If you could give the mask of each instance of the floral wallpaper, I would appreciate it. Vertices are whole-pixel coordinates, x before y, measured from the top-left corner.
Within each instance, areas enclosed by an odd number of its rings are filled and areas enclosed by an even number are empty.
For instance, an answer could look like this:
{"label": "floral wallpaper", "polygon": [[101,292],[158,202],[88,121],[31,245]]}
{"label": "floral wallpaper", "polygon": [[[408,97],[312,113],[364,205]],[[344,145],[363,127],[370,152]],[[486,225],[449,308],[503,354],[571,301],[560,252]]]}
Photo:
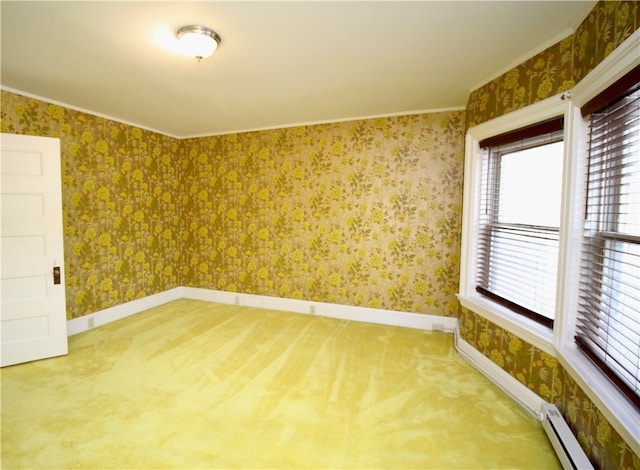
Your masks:
{"label": "floral wallpaper", "polygon": [[459,111],[310,126],[188,140],[184,143],[189,150],[180,167],[186,185],[182,194],[188,228],[184,233],[185,250],[184,279],[189,286],[369,307],[456,316],[461,218],[464,113]]}
{"label": "floral wallpaper", "polygon": [[61,137],[68,318],[74,318],[181,285],[398,310],[460,317],[462,337],[542,397],[558,405],[597,467],[640,469],[640,461],[556,360],[478,315],[459,306],[454,296],[458,289],[464,129],[570,88],[640,26],[640,4],[632,1],[599,2],[575,34],[471,93],[466,111],[405,116],[183,140],[175,139],[5,91],[1,91],[1,132]]}
{"label": "floral wallpaper", "polygon": [[57,137],[61,140],[62,183],[67,311],[68,318],[74,318],[181,285],[179,279],[181,217],[177,194],[179,188],[174,160],[180,141],[165,136],[8,92],[2,91],[2,132]]}
{"label": "floral wallpaper", "polygon": [[461,215],[464,115],[463,111],[367,120],[179,141],[171,138],[2,90],[2,132],[61,137],[68,318],[74,318],[181,285],[450,316],[456,316]]}
{"label": "floral wallpaper", "polygon": [[565,417],[591,461],[597,463],[597,468],[608,469],[640,469],[640,459],[609,423],[603,415],[556,359],[523,340],[516,335],[498,327],[489,321],[461,306],[461,312],[459,320],[460,334],[471,345],[505,370],[516,379],[545,400],[555,404]]}
{"label": "floral wallpaper", "polygon": [[[574,34],[528,60],[496,79],[471,93],[467,107],[466,126],[471,127],[571,88],[636,30],[640,27],[640,1],[602,1],[597,4]],[[465,340],[522,383],[546,400],[557,405],[596,468],[609,469],[640,469],[640,458],[620,436],[557,360],[527,343],[520,338],[490,322],[474,312],[461,307],[460,320],[460,334]]]}
{"label": "floral wallpaper", "polygon": [[467,104],[467,127],[473,126],[570,89],[637,29],[640,28],[640,1],[602,1],[597,4],[574,34],[557,43],[494,80],[471,93]]}

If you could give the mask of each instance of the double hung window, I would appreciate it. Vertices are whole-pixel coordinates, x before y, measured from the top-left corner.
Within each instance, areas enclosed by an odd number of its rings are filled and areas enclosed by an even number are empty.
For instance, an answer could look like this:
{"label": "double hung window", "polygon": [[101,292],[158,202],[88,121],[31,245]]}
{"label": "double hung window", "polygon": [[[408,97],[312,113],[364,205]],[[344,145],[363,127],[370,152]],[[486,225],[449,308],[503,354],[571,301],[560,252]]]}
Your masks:
{"label": "double hung window", "polygon": [[476,291],[515,312],[551,328],[554,320],[558,258],[563,156],[563,118],[558,118],[480,141],[479,145],[482,150],[476,284]]}
{"label": "double hung window", "polygon": [[611,89],[620,89],[619,83],[605,92],[604,97],[596,97],[595,102],[610,102],[594,111],[592,102],[582,108],[583,114],[589,114],[589,148],[587,166],[587,183],[579,300],[576,334],[576,343],[610,378],[636,406],[640,408],[640,66],[623,78],[622,93],[611,96]]}
{"label": "double hung window", "polygon": [[[466,137],[465,176],[460,287],[460,304],[557,359],[627,442],[640,442],[638,423],[640,416],[640,60],[637,52],[640,45],[640,30],[635,33],[570,90],[470,128]],[[557,115],[564,118],[562,125],[546,130],[537,123],[558,122]],[[562,145],[565,150],[550,151]]]}

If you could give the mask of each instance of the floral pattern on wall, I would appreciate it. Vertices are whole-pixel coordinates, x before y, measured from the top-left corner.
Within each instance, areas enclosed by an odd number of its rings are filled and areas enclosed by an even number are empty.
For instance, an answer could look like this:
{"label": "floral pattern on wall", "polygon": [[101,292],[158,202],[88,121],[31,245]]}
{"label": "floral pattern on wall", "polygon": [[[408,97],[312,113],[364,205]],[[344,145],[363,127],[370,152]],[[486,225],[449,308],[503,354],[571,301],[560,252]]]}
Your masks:
{"label": "floral pattern on wall", "polygon": [[501,367],[517,380],[548,402],[555,404],[565,417],[591,461],[598,463],[598,467],[604,469],[640,469],[640,459],[620,436],[564,368],[557,359],[531,345],[514,334],[499,327],[484,318],[461,306],[459,322],[460,334],[471,345]]}
{"label": "floral pattern on wall", "polygon": [[61,151],[67,318],[74,318],[179,286],[180,238],[181,220],[177,193],[179,189],[177,172],[174,161],[179,141],[162,135],[12,93],[2,90],[2,132],[57,137],[61,140]]}
{"label": "floral pattern on wall", "polygon": [[[570,89],[585,76],[640,26],[640,2],[628,1],[602,1],[597,4],[574,34],[554,45],[470,94],[467,110],[467,127],[473,126]],[[461,337],[522,383],[546,400],[558,406],[592,462],[602,469],[640,469],[640,457],[636,455],[557,360],[474,312],[461,307],[460,322]]]}
{"label": "floral pattern on wall", "polygon": [[358,121],[179,141],[165,136],[2,90],[2,131],[61,138],[67,314],[71,319],[181,285],[450,316],[457,316],[457,300],[462,188],[464,115],[462,111]]}
{"label": "floral pattern on wall", "polygon": [[[462,111],[368,120],[179,141],[141,129],[2,91],[2,132],[61,137],[68,318],[74,318],[181,285],[452,316],[458,313],[457,301],[462,185],[464,117]],[[569,89],[640,26],[639,2],[627,1],[599,2],[576,33],[471,94],[465,117],[469,127]],[[460,316],[462,337],[542,397],[559,405],[590,456],[602,468],[640,468],[640,461],[556,360],[465,308]]]}
{"label": "floral pattern on wall", "polygon": [[180,169],[184,177],[183,203],[189,226],[184,232],[185,254],[184,274],[186,285],[272,296],[450,316],[457,316],[458,305],[455,295],[458,288],[463,160],[463,111],[355,121],[195,139],[184,142],[189,151]]}
{"label": "floral pattern on wall", "polygon": [[467,108],[467,127],[473,126],[565,91],[569,90],[636,30],[640,27],[640,2],[632,1],[602,1],[597,4],[574,34],[557,43],[487,84],[472,92],[469,98]]}

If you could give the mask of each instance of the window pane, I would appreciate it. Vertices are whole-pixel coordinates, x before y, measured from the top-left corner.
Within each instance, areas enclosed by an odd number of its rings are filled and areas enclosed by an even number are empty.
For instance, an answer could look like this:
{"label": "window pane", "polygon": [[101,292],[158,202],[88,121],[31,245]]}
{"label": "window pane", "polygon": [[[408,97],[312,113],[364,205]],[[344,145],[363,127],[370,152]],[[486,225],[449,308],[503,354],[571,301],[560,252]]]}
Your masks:
{"label": "window pane", "polygon": [[501,161],[499,222],[552,227],[559,227],[562,177],[563,141],[502,155]]}
{"label": "window pane", "polygon": [[492,260],[488,280],[488,290],[527,309],[551,319],[555,317],[555,302],[558,248],[558,232],[536,233],[525,231],[502,229],[495,229],[492,239]]}
{"label": "window pane", "polygon": [[564,147],[562,128],[542,134],[531,135],[524,139],[486,148],[483,163],[480,225],[478,235],[478,253],[479,257],[476,290],[516,312],[534,320],[548,327],[552,327],[555,314],[563,156]]}

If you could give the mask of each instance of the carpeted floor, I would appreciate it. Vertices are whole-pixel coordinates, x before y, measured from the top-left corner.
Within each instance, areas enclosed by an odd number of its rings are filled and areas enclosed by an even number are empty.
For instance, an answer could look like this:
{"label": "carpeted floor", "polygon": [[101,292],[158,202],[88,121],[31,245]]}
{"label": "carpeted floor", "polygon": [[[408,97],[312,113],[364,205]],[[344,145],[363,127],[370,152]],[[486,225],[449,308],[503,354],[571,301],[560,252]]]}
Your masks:
{"label": "carpeted floor", "polygon": [[455,354],[453,335],[189,300],[180,300],[69,338],[70,355],[2,369],[2,468],[324,468],[551,469],[560,467],[539,423]]}

